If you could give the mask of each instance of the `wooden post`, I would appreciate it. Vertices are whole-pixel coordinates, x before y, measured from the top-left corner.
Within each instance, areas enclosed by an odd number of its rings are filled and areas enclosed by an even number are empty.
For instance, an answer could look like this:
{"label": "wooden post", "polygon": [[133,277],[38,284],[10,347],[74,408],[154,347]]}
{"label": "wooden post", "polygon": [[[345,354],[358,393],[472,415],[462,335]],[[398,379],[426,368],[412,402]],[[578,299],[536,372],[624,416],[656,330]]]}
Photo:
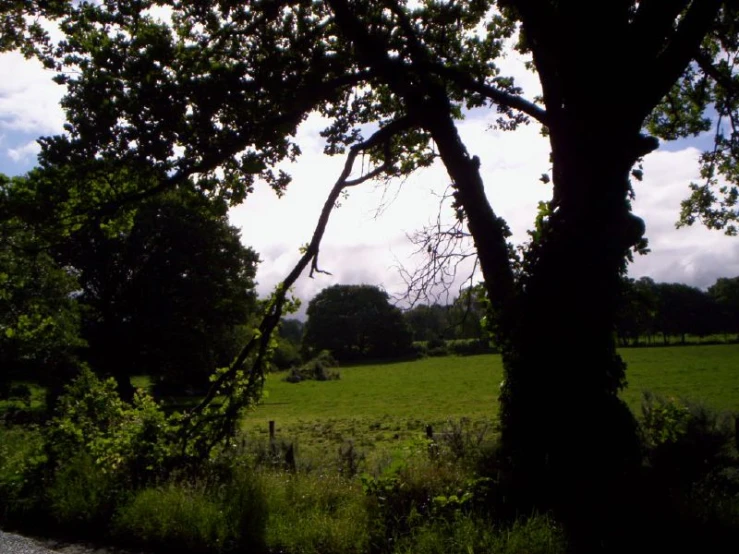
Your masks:
{"label": "wooden post", "polygon": [[270,441],[273,441],[275,437],[275,421],[270,419],[269,424],[269,433]]}
{"label": "wooden post", "polygon": [[434,440],[433,427],[430,425],[426,425],[426,436],[429,441],[428,447],[428,451],[429,457],[433,459],[437,457],[438,451],[438,446]]}

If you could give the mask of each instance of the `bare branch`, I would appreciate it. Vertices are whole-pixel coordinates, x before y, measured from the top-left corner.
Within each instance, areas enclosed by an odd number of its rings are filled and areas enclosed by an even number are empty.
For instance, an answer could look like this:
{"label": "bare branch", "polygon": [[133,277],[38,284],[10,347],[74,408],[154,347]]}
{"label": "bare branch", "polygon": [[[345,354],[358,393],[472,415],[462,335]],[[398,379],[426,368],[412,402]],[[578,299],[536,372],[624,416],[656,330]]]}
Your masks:
{"label": "bare branch", "polygon": [[406,285],[406,291],[400,298],[404,300],[412,307],[422,301],[429,303],[449,302],[451,289],[458,280],[459,273],[463,268],[463,264],[470,259],[474,260],[472,275],[468,275],[463,282],[471,280],[477,267],[477,256],[470,234],[464,230],[464,220],[458,217],[452,224],[445,223],[442,218],[442,212],[448,201],[454,197],[453,188],[451,184],[440,198],[436,222],[407,237],[417,248],[413,255],[422,255],[426,257],[426,262],[411,271],[399,264],[398,269]]}

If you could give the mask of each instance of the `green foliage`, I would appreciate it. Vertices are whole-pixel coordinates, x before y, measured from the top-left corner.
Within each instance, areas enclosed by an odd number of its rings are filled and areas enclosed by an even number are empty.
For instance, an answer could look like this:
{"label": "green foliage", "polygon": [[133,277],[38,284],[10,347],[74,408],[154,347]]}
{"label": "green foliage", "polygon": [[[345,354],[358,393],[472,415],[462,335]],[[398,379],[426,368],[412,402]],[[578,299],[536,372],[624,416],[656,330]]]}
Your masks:
{"label": "green foliage", "polygon": [[510,527],[494,527],[487,521],[476,516],[459,514],[455,519],[433,520],[416,528],[406,537],[402,537],[391,551],[398,554],[468,554],[472,552],[493,552],[497,554],[563,554],[568,552],[567,543],[561,528],[547,516],[533,516],[518,520]]}
{"label": "green foliage", "polygon": [[308,318],[303,339],[305,351],[309,353],[329,350],[340,362],[364,359],[375,359],[397,357],[409,353],[411,342],[411,334],[402,317],[400,310],[390,305],[387,294],[377,287],[366,285],[334,285],[323,290],[310,301],[307,312]]}
{"label": "green foliage", "polygon": [[88,534],[103,533],[116,505],[126,494],[114,472],[109,471],[87,452],[83,450],[60,463],[54,473],[45,495],[49,502],[48,511],[56,523],[72,532],[84,532]]}
{"label": "green foliage", "polygon": [[266,482],[263,476],[245,467],[242,460],[232,457],[217,461],[223,465],[221,474],[208,475],[207,470],[199,472],[199,476],[192,483],[173,479],[158,487],[141,489],[127,502],[119,507],[112,523],[112,532],[121,542],[146,548],[176,549],[183,552],[230,552],[263,548],[265,529],[268,515]]}
{"label": "green foliage", "polygon": [[285,338],[279,337],[271,361],[277,370],[283,370],[293,368],[300,365],[301,357],[300,346],[294,344]]}
{"label": "green foliage", "polygon": [[428,305],[420,304],[404,312],[404,318],[413,332],[413,341],[429,341],[439,338],[447,340],[485,340],[489,334],[484,327],[484,320],[487,314],[488,304],[483,285],[477,285],[462,290],[460,294],[452,304],[444,306],[438,304]]}
{"label": "green foliage", "polygon": [[643,417],[643,429],[649,460],[659,478],[680,483],[698,483],[708,475],[729,466],[735,438],[733,420],[727,413],[716,412],[700,404],[661,397],[645,393],[642,409]]}
{"label": "green foliage", "polygon": [[84,368],[76,379],[67,387],[64,395],[59,399],[56,412],[46,431],[46,441],[53,467],[63,469],[68,462],[78,456],[87,455],[103,474],[110,474],[120,483],[130,483],[137,485],[153,481],[166,474],[176,455],[176,437],[178,414],[166,416],[160,407],[142,391],[137,392],[131,405],[122,401],[116,391],[116,384],[112,379],[100,380],[88,369]]}
{"label": "green foliage", "polygon": [[445,356],[449,354],[449,351],[447,347],[447,342],[443,339],[439,337],[434,337],[427,342],[428,355],[434,357],[441,356]]}
{"label": "green foliage", "polygon": [[739,277],[732,278],[719,278],[707,291],[717,303],[720,309],[724,325],[733,332],[739,334]]}
{"label": "green foliage", "polygon": [[[199,186],[230,201],[241,202],[259,177],[281,194],[290,177],[276,167],[300,155],[295,131],[308,114],[316,111],[330,120],[323,134],[326,154],[362,153],[371,163],[366,177],[399,177],[441,158],[453,184],[454,205],[459,225],[450,235],[452,243],[465,235],[461,225],[467,223],[478,252],[506,369],[501,412],[503,443],[521,476],[516,480],[544,505],[568,506],[582,515],[606,514],[608,499],[595,496],[601,485],[633,468],[636,446],[634,422],[617,396],[626,384],[625,365],[616,352],[612,332],[616,315],[618,280],[633,249],[644,248],[644,223],[631,214],[631,170],[659,142],[641,130],[669,139],[706,130],[706,114],[718,114],[714,145],[702,158],[704,184],[683,217],[704,217],[710,225],[733,231],[737,200],[736,128],[738,119],[736,87],[736,4],[715,0],[684,3],[607,2],[593,19],[569,2],[550,1],[382,2],[222,2],[174,3],[168,20],[156,19],[149,2],[124,1],[74,4],[58,22],[66,40],[40,55],[46,66],[60,71],[55,81],[68,87],[63,103],[68,121],[64,135],[44,139],[41,160],[46,167],[73,168],[84,183],[91,166],[114,164],[141,175],[131,188],[140,194],[154,181],[172,189],[197,173]],[[466,108],[494,108],[497,128],[507,130],[536,119],[552,142],[552,199],[518,271],[511,265],[508,226],[486,201],[478,157],[470,156],[455,126]],[[197,450],[202,458],[213,443],[233,433],[239,409],[258,396],[261,366],[252,377],[238,365],[214,377],[227,399],[193,424],[213,437]],[[411,340],[393,342],[408,333],[385,316],[373,318],[392,331],[378,341],[340,320],[338,329],[355,333],[335,344],[305,333],[309,348],[331,348],[340,359],[397,355]],[[517,35],[516,47],[541,80],[541,105],[531,103],[498,64],[507,43]],[[28,46],[21,35],[12,34],[0,47]],[[585,502],[570,495],[569,485],[594,494]],[[380,127],[380,139],[362,144],[366,130]],[[275,322],[264,326],[259,363]],[[35,16],[39,5],[24,1],[22,8]],[[18,10],[5,9],[11,22],[18,21]],[[442,249],[431,247],[436,267]]]}
{"label": "green foliage", "polygon": [[84,334],[90,346],[88,361],[98,372],[129,376],[132,371],[149,374],[171,389],[204,388],[215,368],[229,365],[246,339],[248,326],[256,310],[254,282],[258,257],[254,251],[242,245],[239,231],[228,224],[225,205],[187,187],[146,199],[127,213],[131,216],[130,227],[123,229],[106,229],[96,221],[88,222],[57,248],[57,258],[78,271],[80,288],[78,299],[84,313]]}
{"label": "green foliage", "polygon": [[[459,468],[449,464],[438,464],[427,457],[428,443],[410,444],[404,456],[380,476],[374,477],[367,475],[362,476],[362,487],[370,502],[369,510],[373,523],[373,544],[390,544],[401,536],[406,535],[423,521],[439,517],[459,507],[459,499],[465,497],[467,502],[471,501],[472,493],[466,489],[465,475]],[[457,501],[449,501],[451,497],[456,497]]]}
{"label": "green foliage", "polygon": [[269,515],[266,538],[267,543],[273,550],[301,554],[341,554],[362,553],[368,551],[368,524],[366,507],[358,483],[336,475],[322,473],[300,474],[277,473],[265,476],[267,482]]}
{"label": "green foliage", "polygon": [[73,296],[79,285],[71,271],[55,261],[50,252],[50,242],[53,238],[39,232],[18,216],[16,209],[27,183],[23,178],[10,178],[0,175],[0,210],[9,212],[0,221],[0,398],[7,394],[10,379],[37,379],[47,384],[60,374],[67,374],[75,366],[77,350],[85,344],[80,337],[80,313]]}
{"label": "green foliage", "polygon": [[292,368],[300,365],[301,359],[301,348],[304,324],[300,320],[294,319],[284,319],[279,323],[277,344],[272,357],[272,362],[275,367],[281,370]]}
{"label": "green foliage", "polygon": [[338,368],[338,363],[329,350],[323,350],[316,356],[301,366],[290,370],[284,380],[291,383],[298,383],[307,380],[323,381],[340,380],[340,373],[333,368]]}
{"label": "green foliage", "polygon": [[0,522],[5,523],[17,524],[29,518],[37,517],[44,507],[45,501],[43,470],[46,459],[42,437],[38,429],[34,427],[8,426],[0,423],[0,496],[3,500],[0,504]]}
{"label": "green foliage", "polygon": [[645,430],[646,446],[651,448],[666,444],[676,443],[686,432],[691,411],[684,405],[673,398],[666,399],[654,396],[650,393],[645,391],[642,406],[643,426]]}
{"label": "green foliage", "polygon": [[120,537],[134,538],[143,545],[171,549],[182,552],[193,553],[222,552],[226,550],[227,542],[231,538],[229,516],[207,491],[185,485],[170,484],[163,487],[154,489],[145,489],[137,493],[131,502],[120,510],[116,518],[115,531]]}

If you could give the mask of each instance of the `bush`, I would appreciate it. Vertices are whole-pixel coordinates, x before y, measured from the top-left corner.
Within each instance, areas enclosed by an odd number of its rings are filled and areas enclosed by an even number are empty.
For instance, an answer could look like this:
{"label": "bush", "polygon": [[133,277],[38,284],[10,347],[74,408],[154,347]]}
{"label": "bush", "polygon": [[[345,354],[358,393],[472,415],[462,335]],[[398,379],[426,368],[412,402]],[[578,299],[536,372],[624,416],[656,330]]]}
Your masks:
{"label": "bush", "polygon": [[338,367],[338,363],[333,357],[329,351],[323,350],[317,356],[298,368],[293,368],[283,380],[292,383],[298,383],[306,380],[327,381],[340,379],[340,373],[332,369]]}
{"label": "bush", "polygon": [[288,340],[283,338],[279,338],[272,358],[272,362],[279,370],[287,369],[299,365],[301,361],[300,348]]}
{"label": "bush", "polygon": [[44,500],[44,465],[46,461],[43,449],[42,433],[35,427],[6,426],[0,423],[0,500],[0,523],[18,525],[27,520],[39,520],[46,507]]}
{"label": "bush", "polygon": [[729,465],[734,435],[733,421],[729,414],[719,414],[700,404],[644,393],[642,408],[643,418],[642,429],[648,460],[657,475],[662,479],[678,483],[694,483],[714,471]]}
{"label": "bush", "polygon": [[153,399],[142,391],[137,391],[132,406],[124,402],[117,395],[115,382],[111,379],[101,381],[86,367],[74,381],[66,387],[65,394],[59,398],[55,415],[46,431],[46,442],[52,471],[58,470],[82,453],[88,454],[96,466],[109,473],[116,474],[118,480],[128,482],[134,486],[144,485],[166,475],[168,471],[168,466],[175,454],[172,449],[176,420],[167,417]]}
{"label": "bush", "polygon": [[424,358],[429,355],[429,351],[426,343],[418,341],[412,344],[411,351],[411,356],[416,359]]}
{"label": "bush", "polygon": [[163,486],[141,490],[127,503],[120,508],[113,522],[113,532],[122,542],[148,548],[154,547],[172,551],[193,553],[229,552],[255,549],[259,551],[263,550],[265,530],[268,514],[263,479],[257,474],[235,464],[233,460],[226,460],[221,469],[223,473],[203,474],[192,484],[172,481]]}
{"label": "bush", "polygon": [[434,337],[434,338],[428,341],[427,344],[428,355],[434,357],[446,356],[449,354],[449,350],[447,346],[447,342],[442,338],[438,337]]}
{"label": "bush", "polygon": [[451,354],[462,356],[477,355],[484,354],[497,353],[497,349],[492,346],[488,340],[482,339],[461,339],[457,340],[449,341],[448,348]]}

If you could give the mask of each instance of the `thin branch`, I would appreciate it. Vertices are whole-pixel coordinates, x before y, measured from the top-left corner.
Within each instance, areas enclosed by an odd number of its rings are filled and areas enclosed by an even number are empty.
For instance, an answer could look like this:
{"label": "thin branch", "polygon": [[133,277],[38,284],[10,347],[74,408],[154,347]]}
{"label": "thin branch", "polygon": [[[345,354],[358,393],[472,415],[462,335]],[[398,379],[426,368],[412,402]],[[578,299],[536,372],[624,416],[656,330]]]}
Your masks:
{"label": "thin branch", "polygon": [[[201,402],[185,416],[185,421],[190,422],[192,426],[182,425],[185,432],[183,447],[196,429],[208,422],[206,417],[197,419],[230,382],[232,383],[250,356],[256,351],[256,358],[248,372],[247,388],[253,389],[263,380],[264,370],[271,334],[279,322],[282,315],[288,292],[308,265],[311,264],[311,275],[315,272],[321,272],[317,267],[317,259],[321,242],[331,213],[341,192],[348,187],[356,186],[378,176],[393,167],[392,160],[386,158],[380,166],[360,177],[353,179],[349,179],[358,155],[390,141],[396,135],[411,128],[414,123],[410,117],[405,116],[395,120],[376,132],[368,139],[351,147],[340,175],[325,201],[311,240],[297,264],[281,284],[277,286],[275,294],[260,323],[257,330],[228,369],[218,376]],[[241,406],[236,406],[232,409],[238,410]]]}
{"label": "thin branch", "polygon": [[424,255],[427,262],[412,271],[408,271],[399,263],[398,270],[406,285],[406,292],[399,298],[404,300],[412,307],[422,301],[438,301],[442,295],[448,304],[449,292],[454,285],[462,265],[467,260],[471,258],[475,259],[473,271],[477,266],[477,256],[469,233],[464,230],[464,225],[462,219],[457,219],[451,224],[443,223],[442,214],[446,204],[453,196],[451,184],[441,196],[436,221],[409,236],[409,240],[418,248],[411,255]]}
{"label": "thin branch", "polygon": [[532,102],[520,96],[508,93],[486,83],[477,81],[467,73],[455,67],[446,67],[439,64],[434,64],[429,67],[429,69],[450,80],[459,87],[479,94],[487,98],[500,105],[514,109],[526,114],[535,119],[544,125],[549,125],[549,118],[546,111]]}

